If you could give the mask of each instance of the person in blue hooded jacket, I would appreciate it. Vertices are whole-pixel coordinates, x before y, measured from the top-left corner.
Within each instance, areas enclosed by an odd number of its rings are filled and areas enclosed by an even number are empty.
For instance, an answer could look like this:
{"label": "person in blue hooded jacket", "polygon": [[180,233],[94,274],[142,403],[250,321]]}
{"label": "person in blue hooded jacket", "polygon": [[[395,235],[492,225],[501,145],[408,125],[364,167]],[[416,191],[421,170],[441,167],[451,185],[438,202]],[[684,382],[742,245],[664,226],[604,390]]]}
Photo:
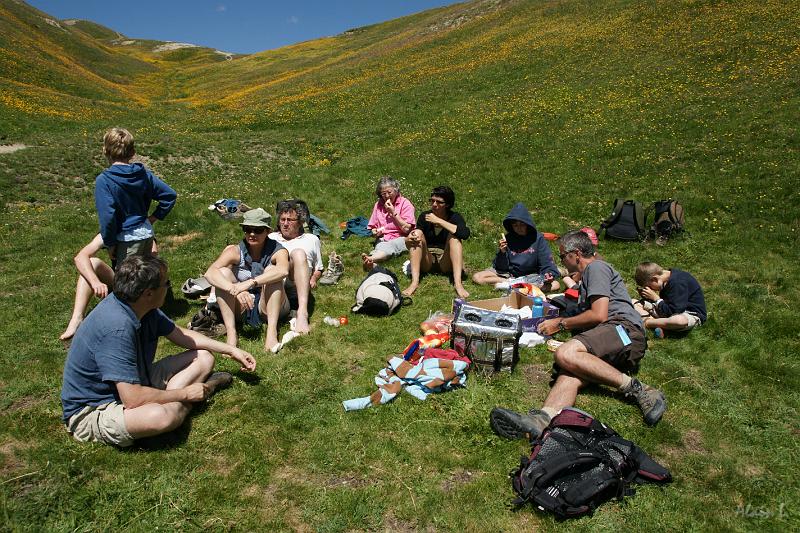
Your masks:
{"label": "person in blue hooded jacket", "polygon": [[[104,246],[110,250],[114,265],[119,264],[128,256],[136,254],[149,255],[153,247],[154,235],[152,224],[157,220],[163,220],[174,206],[177,195],[174,190],[140,163],[130,163],[135,154],[134,139],[130,132],[122,128],[112,128],[105,133],[103,140],[103,152],[110,165],[95,179],[95,206],[98,214],[100,230]],[[159,204],[153,212],[149,214],[150,206],[154,200]]]}
{"label": "person in blue hooded jacket", "polygon": [[499,249],[491,268],[473,274],[473,282],[484,285],[500,283],[508,279],[533,274],[542,274],[548,281],[542,290],[549,291],[559,290],[560,285],[557,280],[561,276],[555,263],[548,242],[537,229],[529,212],[523,203],[518,202],[505,217],[503,221],[505,232],[498,244]]}

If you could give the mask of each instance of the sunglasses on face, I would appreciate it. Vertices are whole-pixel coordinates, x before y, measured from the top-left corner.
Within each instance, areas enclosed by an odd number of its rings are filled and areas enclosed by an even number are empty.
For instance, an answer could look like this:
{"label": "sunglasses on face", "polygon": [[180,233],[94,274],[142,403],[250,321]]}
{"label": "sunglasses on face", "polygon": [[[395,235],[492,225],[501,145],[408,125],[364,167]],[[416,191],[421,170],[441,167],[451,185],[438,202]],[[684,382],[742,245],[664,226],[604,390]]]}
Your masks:
{"label": "sunglasses on face", "polygon": [[565,261],[563,260],[570,254],[576,252],[573,250],[562,253],[559,253],[559,257],[561,261]]}
{"label": "sunglasses on face", "polygon": [[430,202],[431,204],[440,205],[445,205],[446,203],[445,201],[437,198],[430,198]]}
{"label": "sunglasses on face", "polygon": [[258,226],[260,227],[244,226],[242,227],[244,233],[251,233],[259,235],[260,234],[264,233],[267,229],[266,227]]}

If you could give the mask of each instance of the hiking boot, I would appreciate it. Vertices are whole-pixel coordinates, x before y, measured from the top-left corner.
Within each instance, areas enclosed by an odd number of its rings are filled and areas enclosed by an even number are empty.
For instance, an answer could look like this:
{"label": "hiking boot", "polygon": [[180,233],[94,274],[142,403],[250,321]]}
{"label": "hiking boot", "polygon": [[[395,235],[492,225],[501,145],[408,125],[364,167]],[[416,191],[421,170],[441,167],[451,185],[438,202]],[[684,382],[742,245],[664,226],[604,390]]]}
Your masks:
{"label": "hiking boot", "polygon": [[334,251],[329,256],[328,266],[318,282],[322,285],[332,285],[337,283],[343,274],[344,270],[344,266],[340,256]]}
{"label": "hiking boot", "polygon": [[626,398],[634,399],[640,408],[643,414],[645,423],[652,426],[656,425],[662,417],[667,407],[666,399],[663,393],[659,390],[643,384],[637,379],[633,378],[625,394]]}
{"label": "hiking boot", "polygon": [[532,409],[526,414],[521,414],[504,408],[494,407],[490,413],[490,425],[493,431],[500,436],[509,439],[520,439],[525,438],[531,441],[535,440],[550,423],[550,416],[543,411]]}

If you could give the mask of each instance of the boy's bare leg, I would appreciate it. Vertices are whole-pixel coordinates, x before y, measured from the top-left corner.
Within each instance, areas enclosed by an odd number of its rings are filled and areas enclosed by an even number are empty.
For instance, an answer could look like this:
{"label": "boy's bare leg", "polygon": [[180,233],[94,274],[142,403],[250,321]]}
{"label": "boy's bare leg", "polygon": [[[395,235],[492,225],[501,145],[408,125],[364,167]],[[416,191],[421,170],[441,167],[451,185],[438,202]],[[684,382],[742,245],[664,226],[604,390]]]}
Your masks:
{"label": "boy's bare leg", "polygon": [[651,329],[660,328],[668,330],[684,330],[688,325],[688,321],[682,313],[665,318],[652,318],[645,319],[644,324],[646,328]]}
{"label": "boy's bare leg", "polygon": [[[77,281],[73,309],[71,318],[64,332],[60,335],[59,339],[63,341],[72,338],[80,325],[85,315],[85,311],[94,294],[93,290],[84,277],[79,275]],[[94,270],[100,280],[108,285],[113,284],[114,272],[107,264],[98,258],[92,256],[91,261]]]}

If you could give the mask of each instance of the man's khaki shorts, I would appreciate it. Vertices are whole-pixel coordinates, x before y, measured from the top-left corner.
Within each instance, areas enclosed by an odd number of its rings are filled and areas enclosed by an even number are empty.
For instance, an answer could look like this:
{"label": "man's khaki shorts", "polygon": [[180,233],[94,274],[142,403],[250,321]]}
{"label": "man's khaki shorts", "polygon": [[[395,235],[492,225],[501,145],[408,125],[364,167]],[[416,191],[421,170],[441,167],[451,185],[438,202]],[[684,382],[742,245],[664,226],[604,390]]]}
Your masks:
{"label": "man's khaki shorts", "polygon": [[[627,372],[636,369],[640,360],[644,355],[647,345],[644,331],[640,328],[623,319],[613,319],[598,325],[582,333],[573,336],[573,339],[580,341],[589,352],[623,372]],[[631,342],[626,347],[621,339],[617,330],[618,324],[623,327]]]}
{"label": "man's khaki shorts", "polygon": [[67,430],[78,442],[97,442],[122,447],[130,447],[135,439],[128,433],[125,423],[123,405],[115,401],[99,406],[87,406],[79,412],[72,416],[67,423]]}
{"label": "man's khaki shorts", "polygon": [[[71,417],[67,423],[67,431],[77,440],[81,442],[100,442],[121,447],[127,447],[133,445],[134,439],[128,432],[125,425],[124,408],[121,403],[114,401],[100,406],[87,406]],[[186,360],[179,357],[179,355],[165,357],[153,364],[150,377],[152,387],[164,390],[169,380],[176,374],[186,368]]]}

